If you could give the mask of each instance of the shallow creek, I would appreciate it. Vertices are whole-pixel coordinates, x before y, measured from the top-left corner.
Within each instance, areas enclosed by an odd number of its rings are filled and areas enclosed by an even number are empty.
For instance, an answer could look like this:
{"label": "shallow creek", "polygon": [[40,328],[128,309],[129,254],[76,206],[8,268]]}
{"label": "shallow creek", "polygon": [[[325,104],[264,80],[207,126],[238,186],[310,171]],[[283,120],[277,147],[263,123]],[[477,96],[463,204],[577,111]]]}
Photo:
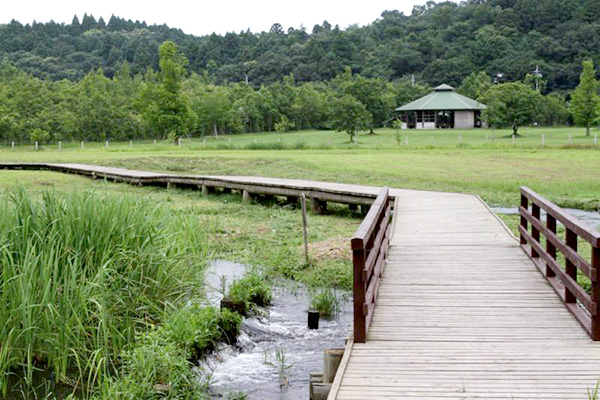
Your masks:
{"label": "shallow creek", "polygon": [[[343,347],[352,322],[352,308],[349,296],[342,301],[342,311],[335,319],[325,320],[321,318],[318,330],[308,330],[307,325],[307,310],[310,296],[304,287],[285,280],[275,287],[272,305],[265,310],[265,316],[244,319],[242,330],[236,346],[223,346],[210,358],[202,364],[205,379],[210,377],[210,385],[214,398],[227,398],[228,393],[239,391],[247,393],[249,399],[279,400],[286,399],[308,399],[309,373],[322,371],[323,350],[327,348]],[[212,261],[205,276],[208,289],[207,296],[213,304],[219,304],[221,297],[221,276],[225,277],[227,284],[244,275],[246,269],[245,265],[222,261]],[[283,357],[285,366],[292,365],[287,371],[284,382],[280,382],[279,368],[270,364],[279,364],[276,355],[277,350]]]}

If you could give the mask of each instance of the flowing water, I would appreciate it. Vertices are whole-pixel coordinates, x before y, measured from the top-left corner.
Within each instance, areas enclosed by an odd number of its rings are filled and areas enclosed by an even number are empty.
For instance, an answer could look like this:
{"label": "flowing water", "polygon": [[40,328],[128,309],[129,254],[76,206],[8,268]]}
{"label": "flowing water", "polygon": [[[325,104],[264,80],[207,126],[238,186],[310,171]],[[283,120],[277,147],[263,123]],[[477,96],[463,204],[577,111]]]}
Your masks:
{"label": "flowing water", "polygon": [[[581,209],[564,208],[564,210],[572,216],[576,218],[580,221],[592,228],[596,229],[600,229],[600,214],[599,212],[580,210]],[[514,207],[492,207],[493,211],[498,214],[513,215],[518,215],[519,213],[518,208]],[[543,218],[545,218],[545,213],[542,209],[541,216]]]}
{"label": "flowing water", "polygon": [[[321,318],[318,330],[308,330],[307,325],[307,310],[309,302],[309,294],[305,287],[284,280],[275,287],[272,305],[266,310],[264,316],[244,319],[242,330],[237,346],[222,346],[217,353],[202,365],[205,376],[210,374],[210,385],[214,398],[227,398],[228,393],[240,391],[247,393],[249,399],[264,400],[307,399],[309,388],[309,373],[322,371],[323,349],[344,347],[344,340],[347,336],[352,322],[352,309],[349,296],[342,300],[341,312],[335,319],[325,320]],[[216,261],[211,263],[205,278],[207,285],[220,290],[209,290],[208,297],[215,304],[220,301],[221,276],[225,276],[227,283],[231,283],[236,277],[242,277],[246,269],[244,265],[223,261]],[[279,369],[286,369],[284,376],[279,375]]]}

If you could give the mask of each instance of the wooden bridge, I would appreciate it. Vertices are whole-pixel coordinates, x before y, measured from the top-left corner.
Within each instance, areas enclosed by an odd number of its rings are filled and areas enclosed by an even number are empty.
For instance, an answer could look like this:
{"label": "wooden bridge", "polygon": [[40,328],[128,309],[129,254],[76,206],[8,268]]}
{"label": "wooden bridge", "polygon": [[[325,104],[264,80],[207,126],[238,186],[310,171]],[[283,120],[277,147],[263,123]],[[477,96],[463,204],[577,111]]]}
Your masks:
{"label": "wooden bridge", "polygon": [[[600,337],[599,297],[600,233],[581,224],[547,200],[526,188],[521,189],[521,236],[518,240],[477,196],[372,187],[297,180],[250,177],[225,177],[165,174],[76,164],[13,164],[0,164],[0,169],[46,169],[137,184],[193,186],[208,194],[216,188],[241,191],[247,200],[259,195],[298,197],[303,193],[311,199],[313,211],[322,212],[328,201],[371,208],[352,241],[354,264],[354,335],[349,340],[328,399],[426,399],[430,400],[467,399],[588,399],[588,390],[593,390],[600,376]],[[557,225],[565,227],[565,240],[557,235]],[[581,288],[586,276],[590,283],[587,291]],[[581,251],[586,246],[591,255]]]}

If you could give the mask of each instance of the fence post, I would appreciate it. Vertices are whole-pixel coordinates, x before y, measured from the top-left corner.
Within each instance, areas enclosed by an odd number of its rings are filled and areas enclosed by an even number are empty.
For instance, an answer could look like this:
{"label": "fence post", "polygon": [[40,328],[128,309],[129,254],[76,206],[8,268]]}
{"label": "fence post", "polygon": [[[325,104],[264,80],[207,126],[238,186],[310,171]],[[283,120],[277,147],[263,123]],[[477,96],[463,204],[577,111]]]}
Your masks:
{"label": "fence post", "polygon": [[[540,209],[539,205],[535,204],[535,202],[532,202],[532,213],[533,217],[539,221],[540,221]],[[532,238],[539,243],[540,243],[540,233],[538,229],[532,224]],[[532,247],[531,252],[531,257],[533,258],[537,258],[540,256],[539,255]]]}
{"label": "fence post", "polygon": [[[548,214],[546,216],[546,226],[552,233],[556,234],[556,219],[552,215]],[[554,259],[556,259],[556,247],[549,241],[551,240],[546,239],[546,252]],[[551,277],[555,277],[554,271],[548,266],[546,266],[546,277],[550,278]]]}
{"label": "fence post", "polygon": [[[576,252],[577,250],[577,234],[569,228],[566,228],[566,245]],[[577,281],[577,267],[566,257],[565,268],[565,273],[573,279],[573,280]],[[575,295],[565,286],[565,303],[575,303],[576,299]]]}
{"label": "fence post", "polygon": [[364,242],[360,249],[353,250],[353,258],[354,280],[353,288],[354,306],[354,342],[363,343],[366,341],[366,318],[363,312],[363,305],[365,301],[365,283],[363,280],[363,271],[365,267],[366,259],[366,254]]}
{"label": "fence post", "polygon": [[[528,208],[528,198],[523,194],[521,194],[521,207],[523,207],[526,211]],[[528,224],[527,220],[524,216],[520,216],[520,224],[526,231],[528,228]],[[525,245],[527,242],[525,238],[521,233],[520,235],[520,244]]]}
{"label": "fence post", "polygon": [[[596,313],[592,313],[591,318],[591,332],[592,340],[596,341],[600,341],[600,315],[598,315],[598,311],[596,308]],[[598,277],[594,277],[591,281],[591,300],[594,304],[598,305],[600,301],[600,283]],[[597,243],[592,245],[592,250],[591,263],[592,271],[600,271],[600,247],[597,247]]]}
{"label": "fence post", "polygon": [[545,134],[542,134],[542,147],[545,147],[545,142],[546,142],[545,138],[546,140]]}

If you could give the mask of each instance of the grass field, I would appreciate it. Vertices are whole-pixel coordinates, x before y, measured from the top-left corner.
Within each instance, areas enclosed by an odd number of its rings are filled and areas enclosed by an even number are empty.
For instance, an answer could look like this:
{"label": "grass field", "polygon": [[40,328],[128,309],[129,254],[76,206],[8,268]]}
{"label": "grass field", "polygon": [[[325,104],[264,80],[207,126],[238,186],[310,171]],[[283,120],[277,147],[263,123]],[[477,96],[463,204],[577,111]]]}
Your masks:
{"label": "grass field", "polygon": [[[347,134],[327,131],[308,131],[279,134],[270,133],[213,138],[207,138],[206,146],[201,139],[183,140],[180,147],[167,143],[111,143],[107,149],[101,143],[88,143],[83,150],[76,144],[65,144],[60,151],[56,145],[48,145],[36,152],[30,145],[12,150],[9,146],[0,149],[0,161],[33,161],[78,162],[171,172],[254,175],[295,178],[307,178],[331,181],[480,194],[490,205],[509,206],[518,204],[518,186],[527,185],[562,206],[594,210],[600,206],[600,147],[594,146],[594,136],[586,138],[581,128],[522,128],[522,135],[513,146],[509,131],[493,130],[496,140],[491,141],[492,130],[438,131],[409,131],[409,146],[404,145],[405,132],[401,132],[400,144],[396,140],[396,131],[389,129],[380,130],[377,135],[361,135],[359,146],[349,145]],[[546,135],[547,147],[541,147],[541,135]],[[305,143],[303,149],[293,149],[295,143]],[[458,134],[464,143],[458,145]],[[278,149],[281,144],[289,147]],[[568,145],[570,135],[572,144]]]}

